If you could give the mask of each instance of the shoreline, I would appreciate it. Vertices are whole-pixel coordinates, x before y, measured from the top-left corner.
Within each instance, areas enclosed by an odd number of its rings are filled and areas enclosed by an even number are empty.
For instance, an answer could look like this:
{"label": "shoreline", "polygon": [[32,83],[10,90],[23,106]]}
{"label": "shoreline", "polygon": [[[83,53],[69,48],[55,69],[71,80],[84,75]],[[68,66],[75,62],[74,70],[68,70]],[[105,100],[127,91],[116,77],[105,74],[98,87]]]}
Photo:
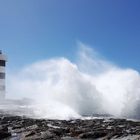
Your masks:
{"label": "shoreline", "polygon": [[0,138],[6,140],[39,140],[43,139],[52,140],[87,140],[98,139],[102,140],[115,139],[130,139],[135,140],[139,138],[140,138],[140,121],[135,122],[135,121],[125,119],[113,118],[104,118],[84,119],[60,120],[56,120],[38,119],[28,118],[24,116],[16,116],[4,114],[0,114]]}

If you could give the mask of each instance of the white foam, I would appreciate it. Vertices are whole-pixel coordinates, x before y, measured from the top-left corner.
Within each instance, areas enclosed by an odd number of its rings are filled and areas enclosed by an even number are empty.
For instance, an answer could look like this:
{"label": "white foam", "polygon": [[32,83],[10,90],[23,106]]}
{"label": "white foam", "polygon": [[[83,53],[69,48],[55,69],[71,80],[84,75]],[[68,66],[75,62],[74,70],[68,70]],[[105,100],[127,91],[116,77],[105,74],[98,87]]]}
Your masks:
{"label": "white foam", "polygon": [[88,115],[104,113],[111,114],[117,116],[130,116],[135,117],[139,116],[140,110],[139,99],[140,101],[140,77],[139,73],[135,70],[131,69],[123,69],[115,65],[99,56],[97,52],[87,47],[86,45],[80,44],[81,48],[78,59],[74,64],[66,58],[61,58],[45,60],[34,63],[22,69],[19,73],[13,74],[9,74],[9,78],[7,83],[8,91],[7,98],[22,98],[24,97],[33,99],[35,102],[33,105],[33,109],[37,116],[49,118],[62,118],[62,119],[75,117],[79,117],[82,115]]}

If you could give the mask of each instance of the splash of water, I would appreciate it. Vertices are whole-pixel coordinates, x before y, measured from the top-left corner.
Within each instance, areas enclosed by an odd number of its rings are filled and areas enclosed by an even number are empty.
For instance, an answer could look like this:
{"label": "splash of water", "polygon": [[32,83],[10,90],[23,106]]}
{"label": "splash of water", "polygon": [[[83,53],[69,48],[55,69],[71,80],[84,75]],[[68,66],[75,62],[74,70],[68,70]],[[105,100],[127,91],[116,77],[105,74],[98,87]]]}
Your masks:
{"label": "splash of water", "polygon": [[83,44],[80,44],[81,48],[79,52],[78,59],[74,64],[69,60],[65,58],[61,58],[45,60],[38,62],[32,64],[24,68],[17,74],[9,75],[8,84],[7,82],[8,90],[8,98],[22,98],[24,97],[33,99],[35,102],[30,106],[35,114],[40,117],[60,119],[75,118],[79,117],[83,115],[102,114],[111,114],[117,116],[139,117],[140,113],[140,76],[138,72],[132,69],[123,69],[111,63],[103,58],[96,52],[90,48]]}

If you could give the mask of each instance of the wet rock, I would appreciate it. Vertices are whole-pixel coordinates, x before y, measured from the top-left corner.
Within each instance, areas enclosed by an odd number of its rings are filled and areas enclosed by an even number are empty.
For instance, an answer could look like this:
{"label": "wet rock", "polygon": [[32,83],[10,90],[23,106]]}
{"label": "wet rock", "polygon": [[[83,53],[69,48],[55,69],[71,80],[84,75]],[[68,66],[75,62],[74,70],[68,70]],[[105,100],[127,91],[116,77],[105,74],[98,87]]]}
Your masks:
{"label": "wet rock", "polygon": [[1,138],[6,138],[11,136],[11,133],[3,131],[0,131],[0,138],[3,139]]}
{"label": "wet rock", "polygon": [[83,133],[79,135],[79,138],[83,138],[87,139],[92,138],[93,139],[94,138],[95,139],[104,137],[108,134],[106,132],[96,131],[95,132],[91,132]]}
{"label": "wet rock", "polygon": [[2,127],[1,125],[0,132],[0,138],[3,139],[1,138],[6,138],[11,136],[11,134],[12,133],[8,132],[8,127]]}
{"label": "wet rock", "polygon": [[48,139],[50,139],[54,137],[54,133],[53,135],[50,131],[44,131],[46,132],[41,132],[41,138]]}
{"label": "wet rock", "polygon": [[103,140],[104,139],[112,139],[129,138],[129,136],[136,136],[140,137],[140,122],[135,122],[130,120],[122,119],[109,118],[99,119],[87,119],[83,120],[79,119],[75,120],[67,120],[69,121],[63,120],[53,120],[35,119],[17,116],[13,116],[2,114],[0,114],[0,137],[1,139],[5,138],[9,138],[8,140],[14,137],[15,139],[28,140],[38,140],[42,139],[42,140],[46,139],[51,140],[62,140],[60,139],[69,140],[82,140],[99,139]]}
{"label": "wet rock", "polygon": [[62,136],[64,133],[63,134],[64,130],[65,129],[60,129],[56,128],[58,129],[54,129],[50,131],[57,136]]}
{"label": "wet rock", "polygon": [[29,133],[24,136],[27,137],[32,136],[36,134],[35,131],[29,131],[31,132],[27,132]]}

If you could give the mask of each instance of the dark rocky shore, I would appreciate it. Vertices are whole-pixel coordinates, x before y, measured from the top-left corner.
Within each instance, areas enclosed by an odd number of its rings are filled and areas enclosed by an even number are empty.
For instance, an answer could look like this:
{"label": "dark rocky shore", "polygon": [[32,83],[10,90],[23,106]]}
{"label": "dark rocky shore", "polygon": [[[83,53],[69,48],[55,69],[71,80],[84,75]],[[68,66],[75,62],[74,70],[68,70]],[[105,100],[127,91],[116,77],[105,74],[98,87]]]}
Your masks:
{"label": "dark rocky shore", "polygon": [[140,139],[140,122],[130,121],[132,120],[120,119],[109,118],[101,119],[91,119],[79,120],[81,119],[73,120],[67,120],[69,121],[63,120],[54,120],[34,119],[17,116],[4,115],[0,115],[0,139],[9,140],[46,140],[89,140],[96,139],[100,140],[117,139],[127,139],[131,140],[132,139],[136,139],[136,140]]}

